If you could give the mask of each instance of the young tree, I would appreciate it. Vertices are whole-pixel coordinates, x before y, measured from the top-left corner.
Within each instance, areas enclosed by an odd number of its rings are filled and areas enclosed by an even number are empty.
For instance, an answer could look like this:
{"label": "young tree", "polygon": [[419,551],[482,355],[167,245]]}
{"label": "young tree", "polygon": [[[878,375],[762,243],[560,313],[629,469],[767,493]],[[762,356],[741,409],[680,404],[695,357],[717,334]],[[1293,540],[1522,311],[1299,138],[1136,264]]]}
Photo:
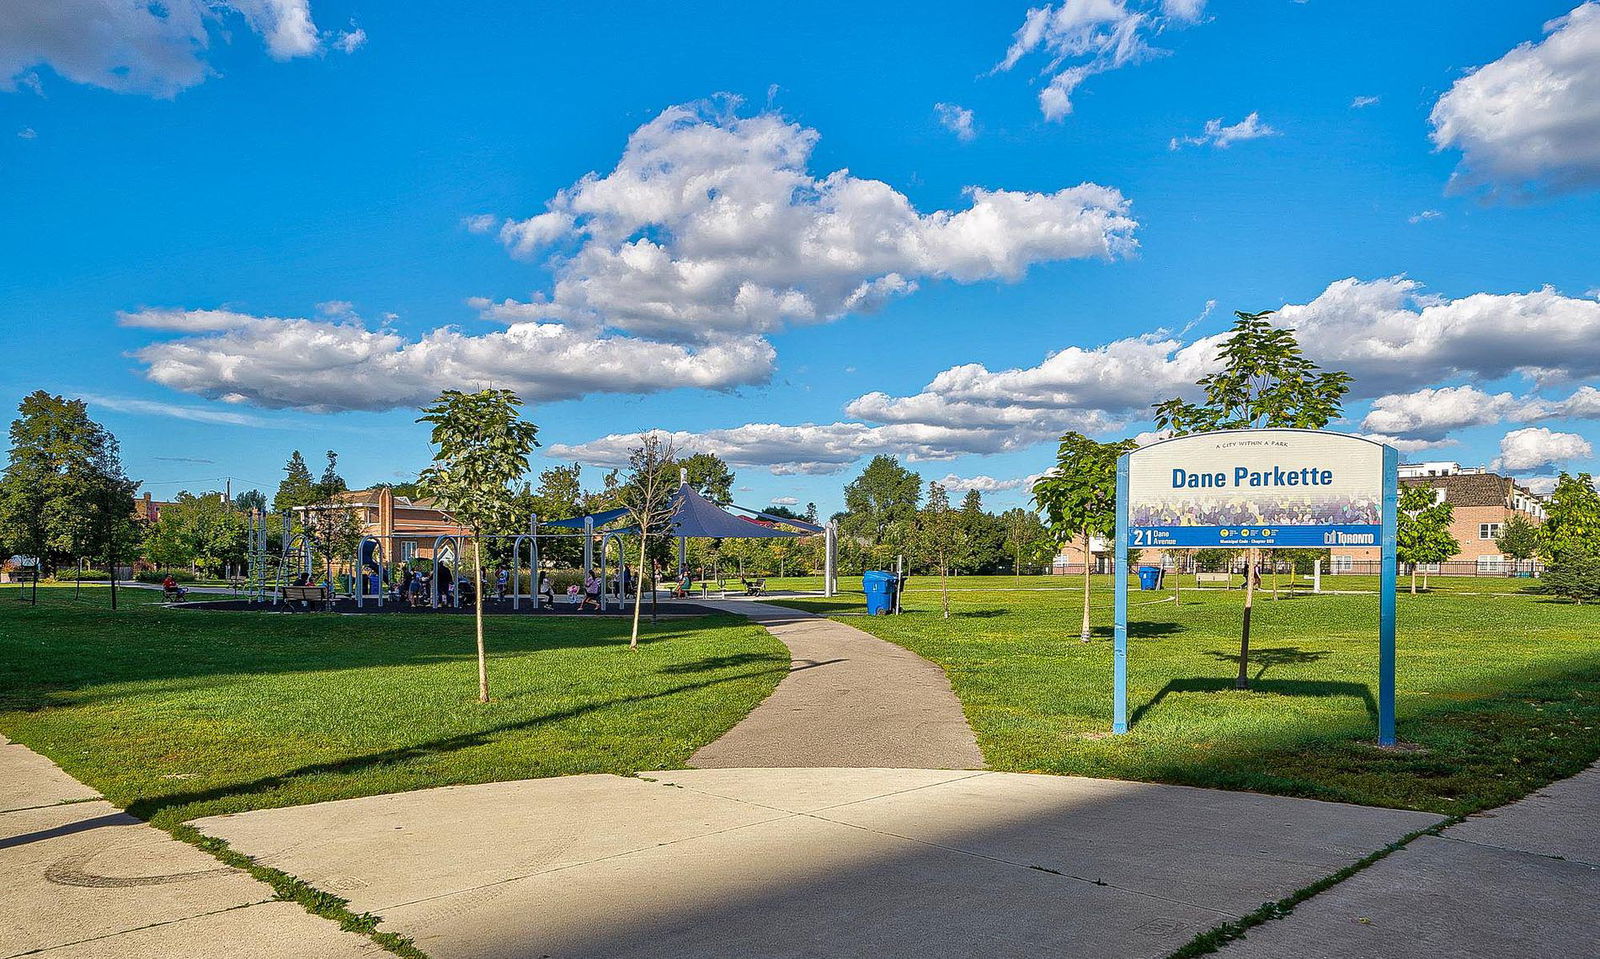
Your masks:
{"label": "young tree", "polygon": [[1439,498],[1432,487],[1410,485],[1402,490],[1398,504],[1397,523],[1397,559],[1411,566],[1411,594],[1417,594],[1418,565],[1443,562],[1460,552],[1460,544],[1449,531],[1454,509],[1446,500]]}
{"label": "young tree", "polygon": [[1502,527],[1499,535],[1495,537],[1495,541],[1503,556],[1508,557],[1513,560],[1513,572],[1519,572],[1523,563],[1531,559],[1537,552],[1539,543],[1538,526],[1520,513],[1513,513]]}
{"label": "young tree", "polygon": [[337,464],[338,454],[332,450],[326,450],[326,465],[319,481],[315,486],[319,499],[325,500],[337,495],[349,491],[346,482],[337,470]]}
{"label": "young tree", "polygon": [[[1224,369],[1196,381],[1204,393],[1204,402],[1190,403],[1176,397],[1155,405],[1155,425],[1176,435],[1232,429],[1279,428],[1320,429],[1342,413],[1342,398],[1348,392],[1351,376],[1346,372],[1324,371],[1304,356],[1292,330],[1273,327],[1267,319],[1274,311],[1251,313],[1235,311],[1236,321],[1219,354]],[[1250,549],[1236,689],[1248,688],[1249,634],[1260,549]]]}
{"label": "young tree", "polygon": [[476,587],[475,618],[480,703],[489,701],[483,622],[483,572],[481,542],[485,536],[508,531],[514,522],[515,499],[511,486],[527,473],[529,456],[537,444],[537,426],[520,418],[521,401],[515,392],[504,389],[487,389],[472,393],[446,389],[432,405],[423,409],[418,422],[432,423],[430,442],[436,447],[433,463],[419,475],[419,485],[457,522],[471,531],[474,545]]}
{"label": "young tree", "polygon": [[137,485],[123,473],[116,437],[89,417],[86,402],[38,391],[22,399],[18,418],[11,423],[9,460],[0,481],[0,542],[11,552],[35,556],[47,574],[79,557],[112,550],[112,544],[126,542],[133,533],[133,494]]}
{"label": "young tree", "polygon": [[1033,485],[1034,500],[1045,513],[1048,528],[1059,545],[1065,545],[1077,537],[1081,542],[1085,563],[1081,642],[1090,642],[1091,544],[1094,537],[1108,537],[1115,533],[1116,462],[1123,452],[1136,447],[1131,441],[1103,444],[1076,432],[1068,432],[1061,437],[1055,467]]}
{"label": "young tree", "polygon": [[1000,523],[1004,531],[1004,542],[1012,560],[1014,576],[1020,577],[1024,564],[1032,567],[1042,564],[1040,552],[1049,547],[1048,533],[1034,510],[1014,506],[1001,515]]}
{"label": "young tree", "polygon": [[1575,476],[1562,472],[1545,508],[1545,517],[1538,530],[1539,553],[1549,564],[1561,555],[1575,549],[1583,553],[1600,554],[1600,498],[1590,474],[1584,473]]}
{"label": "young tree", "polygon": [[[641,445],[631,452],[629,460],[630,473],[625,487],[624,504],[639,533],[638,571],[640,583],[647,568],[648,543],[652,536],[665,536],[672,513],[673,496],[679,486],[676,472],[675,451],[670,441],[663,440],[658,434],[652,432],[641,435]],[[637,597],[634,604],[629,650],[637,650],[642,601]]]}
{"label": "young tree", "polygon": [[284,511],[313,504],[320,498],[311,474],[300,452],[295,449],[283,470],[286,476],[280,483],[273,500],[272,506],[275,511]]}
{"label": "young tree", "polygon": [[947,492],[940,483],[929,482],[925,505],[918,515],[916,539],[919,549],[940,576],[943,618],[948,619],[950,615],[949,604],[948,575],[950,568],[961,563],[967,556],[970,546],[963,524],[960,512],[951,509]]}

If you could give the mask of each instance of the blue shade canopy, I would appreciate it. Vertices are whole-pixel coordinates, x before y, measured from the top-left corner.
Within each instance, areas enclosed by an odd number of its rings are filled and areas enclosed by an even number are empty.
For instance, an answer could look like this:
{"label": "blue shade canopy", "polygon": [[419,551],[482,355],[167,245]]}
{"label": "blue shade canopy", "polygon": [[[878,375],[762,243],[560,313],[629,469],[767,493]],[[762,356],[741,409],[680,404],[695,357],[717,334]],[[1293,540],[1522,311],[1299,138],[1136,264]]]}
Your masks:
{"label": "blue shade canopy", "polygon": [[624,507],[595,513],[590,516],[579,516],[567,519],[544,522],[542,520],[539,526],[582,530],[585,526],[585,520],[592,518],[594,528],[598,529],[606,524],[621,518],[628,512]]}
{"label": "blue shade canopy", "polygon": [[804,534],[769,527],[731,514],[707,500],[685,484],[680,486],[675,498],[675,506],[668,528],[668,535],[675,537],[702,538],[794,538]]}

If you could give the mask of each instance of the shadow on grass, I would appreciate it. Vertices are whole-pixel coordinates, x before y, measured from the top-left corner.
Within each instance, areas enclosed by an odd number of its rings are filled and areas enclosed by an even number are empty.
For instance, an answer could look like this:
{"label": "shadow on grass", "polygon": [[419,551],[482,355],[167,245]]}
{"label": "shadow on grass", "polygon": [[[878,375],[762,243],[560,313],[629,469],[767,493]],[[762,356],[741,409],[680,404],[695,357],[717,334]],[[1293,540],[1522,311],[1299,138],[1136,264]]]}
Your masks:
{"label": "shadow on grass", "polygon": [[[1252,650],[1249,659],[1250,663],[1259,667],[1252,679],[1260,680],[1271,667],[1278,666],[1303,665],[1318,662],[1332,655],[1331,651],[1323,650],[1306,651],[1298,647],[1268,647]],[[1210,650],[1203,653],[1220,661],[1232,663],[1236,668],[1241,657],[1236,653]]]}
{"label": "shadow on grass", "polygon": [[660,691],[593,702],[479,730],[353,757],[311,764],[251,780],[187,793],[179,793],[136,800],[126,807],[127,813],[148,821],[169,809],[270,792],[290,785],[298,779],[321,776],[357,774],[487,744],[502,735],[579,717],[613,707],[650,701],[768,674],[788,672],[787,664],[782,668],[761,669],[720,678],[684,684]]}
{"label": "shadow on grass", "polygon": [[[1150,621],[1134,621],[1127,625],[1129,638],[1157,638],[1188,631],[1189,627],[1178,623]],[[1091,634],[1093,638],[1110,639],[1114,636],[1114,628],[1108,625],[1092,626]],[[1078,635],[1075,629],[1073,635]]]}
{"label": "shadow on grass", "polygon": [[788,658],[775,653],[740,653],[728,655],[709,657],[698,660],[666,666],[659,670],[660,673],[673,675],[706,672],[759,663],[788,664]]}
{"label": "shadow on grass", "polygon": [[[1377,723],[1377,704],[1370,687],[1362,683],[1325,680],[1294,680],[1262,679],[1251,683],[1250,692],[1287,696],[1333,697],[1349,697],[1362,699],[1371,722]],[[1219,693],[1236,691],[1233,678],[1197,677],[1169,681],[1152,699],[1136,708],[1130,716],[1130,725],[1139,723],[1146,715],[1157,708],[1169,695],[1185,693]]]}

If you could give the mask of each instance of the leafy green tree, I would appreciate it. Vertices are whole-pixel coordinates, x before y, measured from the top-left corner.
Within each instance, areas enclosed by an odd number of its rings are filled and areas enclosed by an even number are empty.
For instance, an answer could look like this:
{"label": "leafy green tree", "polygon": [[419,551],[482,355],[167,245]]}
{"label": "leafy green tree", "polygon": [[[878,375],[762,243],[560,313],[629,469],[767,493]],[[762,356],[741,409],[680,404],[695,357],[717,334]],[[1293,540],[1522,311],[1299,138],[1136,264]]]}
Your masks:
{"label": "leafy green tree", "polygon": [[1513,572],[1520,571],[1521,565],[1535,556],[1539,547],[1539,539],[1538,526],[1520,513],[1513,513],[1503,525],[1495,541],[1502,555],[1513,560]]}
{"label": "leafy green tree", "polygon": [[1055,466],[1033,485],[1034,500],[1045,513],[1047,526],[1058,545],[1067,545],[1076,537],[1081,543],[1085,560],[1083,610],[1080,641],[1090,642],[1091,542],[1094,537],[1109,537],[1115,533],[1116,483],[1117,461],[1121,454],[1136,447],[1131,441],[1102,444],[1076,432],[1068,432],[1061,437]]}
{"label": "leafy green tree", "polygon": [[248,524],[245,514],[226,502],[220,493],[212,492],[197,496],[183,490],[161,510],[160,518],[147,529],[144,544],[145,556],[161,568],[189,567],[206,573],[218,573],[226,566],[242,563],[245,554]]}
{"label": "leafy green tree", "polygon": [[1579,604],[1600,600],[1600,554],[1581,545],[1570,545],[1554,554],[1541,577],[1539,588],[1541,592],[1562,597]]}
{"label": "leafy green tree", "polygon": [[959,521],[966,544],[964,559],[955,568],[977,574],[990,574],[1000,572],[1009,565],[1006,544],[1006,530],[998,517],[984,510],[980,492],[974,488],[965,494],[959,512]]}
{"label": "leafy green tree", "polygon": [[504,533],[515,527],[515,495],[511,487],[528,472],[530,452],[537,446],[537,427],[520,417],[521,401],[515,392],[504,389],[487,389],[472,393],[446,389],[431,406],[424,408],[418,421],[432,424],[430,442],[436,448],[433,463],[419,475],[419,485],[457,522],[472,532],[476,583],[475,619],[480,703],[489,701],[483,622],[484,587],[481,542],[486,536]]}
{"label": "leafy green tree", "polygon": [[116,437],[89,417],[86,402],[38,391],[21,400],[18,418],[11,423],[9,460],[0,481],[0,542],[7,552],[37,557],[46,575],[82,556],[103,555],[109,565],[136,533],[132,517],[136,485],[123,473]]}
{"label": "leafy green tree", "polygon": [[937,482],[929,482],[925,505],[919,512],[916,527],[916,542],[919,550],[940,577],[943,619],[950,617],[948,580],[949,570],[967,559],[970,547],[961,512],[952,509],[945,488]]}
{"label": "leafy green tree", "polygon": [[327,500],[337,495],[348,491],[349,487],[344,479],[339,473],[337,467],[338,454],[332,450],[327,450],[325,468],[319,480],[315,485],[319,500]]}
{"label": "leafy green tree", "polygon": [[234,506],[247,515],[252,511],[265,512],[267,507],[267,501],[263,491],[253,489],[238,495],[234,499]]}
{"label": "leafy green tree", "polygon": [[676,465],[686,471],[688,485],[717,506],[727,506],[732,500],[732,487],[736,476],[721,458],[711,453],[696,453],[678,461]]}
{"label": "leafy green tree", "polygon": [[861,565],[884,565],[896,549],[907,545],[915,526],[921,491],[921,479],[918,474],[902,467],[894,456],[878,455],[871,460],[860,475],[844,488],[845,512],[839,516],[840,530],[859,548]]}
{"label": "leafy green tree", "polygon": [[1582,553],[1600,554],[1600,498],[1590,474],[1584,473],[1574,476],[1563,471],[1545,507],[1545,517],[1538,530],[1539,554],[1548,563],[1554,562],[1557,557],[1575,549]]}
{"label": "leafy green tree", "polygon": [[1411,594],[1417,594],[1418,565],[1441,563],[1460,552],[1460,544],[1449,531],[1454,511],[1450,503],[1437,495],[1434,488],[1425,486],[1407,486],[1400,494],[1397,517],[1397,558],[1411,567]]}
{"label": "leafy green tree", "polygon": [[273,500],[273,509],[280,512],[314,504],[320,497],[310,472],[300,452],[295,449],[283,470],[286,476],[280,483]]}
{"label": "leafy green tree", "polygon": [[1012,562],[1014,575],[1020,577],[1023,567],[1036,568],[1048,562],[1051,545],[1049,534],[1036,511],[1015,506],[1000,515],[999,524],[1003,530],[1004,546]]}
{"label": "leafy green tree", "polygon": [[[1233,429],[1280,428],[1322,429],[1342,412],[1342,401],[1352,379],[1346,372],[1325,371],[1305,357],[1292,330],[1273,327],[1267,318],[1275,311],[1252,313],[1235,311],[1236,321],[1218,356],[1224,368],[1197,381],[1204,394],[1203,402],[1191,403],[1177,397],[1155,405],[1155,425],[1177,435]],[[1250,549],[1236,689],[1248,689],[1249,639],[1259,549]]]}

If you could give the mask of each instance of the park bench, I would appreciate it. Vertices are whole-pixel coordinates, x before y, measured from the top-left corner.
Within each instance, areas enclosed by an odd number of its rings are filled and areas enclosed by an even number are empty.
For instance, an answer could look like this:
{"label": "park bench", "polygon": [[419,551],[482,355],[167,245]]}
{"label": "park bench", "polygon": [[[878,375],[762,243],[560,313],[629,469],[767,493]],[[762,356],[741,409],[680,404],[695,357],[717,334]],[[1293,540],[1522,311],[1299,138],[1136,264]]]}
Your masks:
{"label": "park bench", "polygon": [[172,603],[181,602],[185,599],[186,590],[181,586],[174,586],[172,587],[163,587],[163,597],[165,602]]}
{"label": "park bench", "polygon": [[764,592],[764,578],[759,577],[752,580],[742,580],[747,596],[761,596]]}
{"label": "park bench", "polygon": [[228,576],[225,583],[231,588],[236,595],[247,585],[247,578],[242,576]]}
{"label": "park bench", "polygon": [[1231,589],[1233,584],[1233,574],[1226,572],[1196,572],[1196,588],[1210,588],[1219,587],[1225,589]]}
{"label": "park bench", "polygon": [[285,603],[302,603],[320,605],[325,609],[328,603],[328,593],[325,587],[319,585],[307,586],[296,586],[291,585],[282,587],[282,597]]}

